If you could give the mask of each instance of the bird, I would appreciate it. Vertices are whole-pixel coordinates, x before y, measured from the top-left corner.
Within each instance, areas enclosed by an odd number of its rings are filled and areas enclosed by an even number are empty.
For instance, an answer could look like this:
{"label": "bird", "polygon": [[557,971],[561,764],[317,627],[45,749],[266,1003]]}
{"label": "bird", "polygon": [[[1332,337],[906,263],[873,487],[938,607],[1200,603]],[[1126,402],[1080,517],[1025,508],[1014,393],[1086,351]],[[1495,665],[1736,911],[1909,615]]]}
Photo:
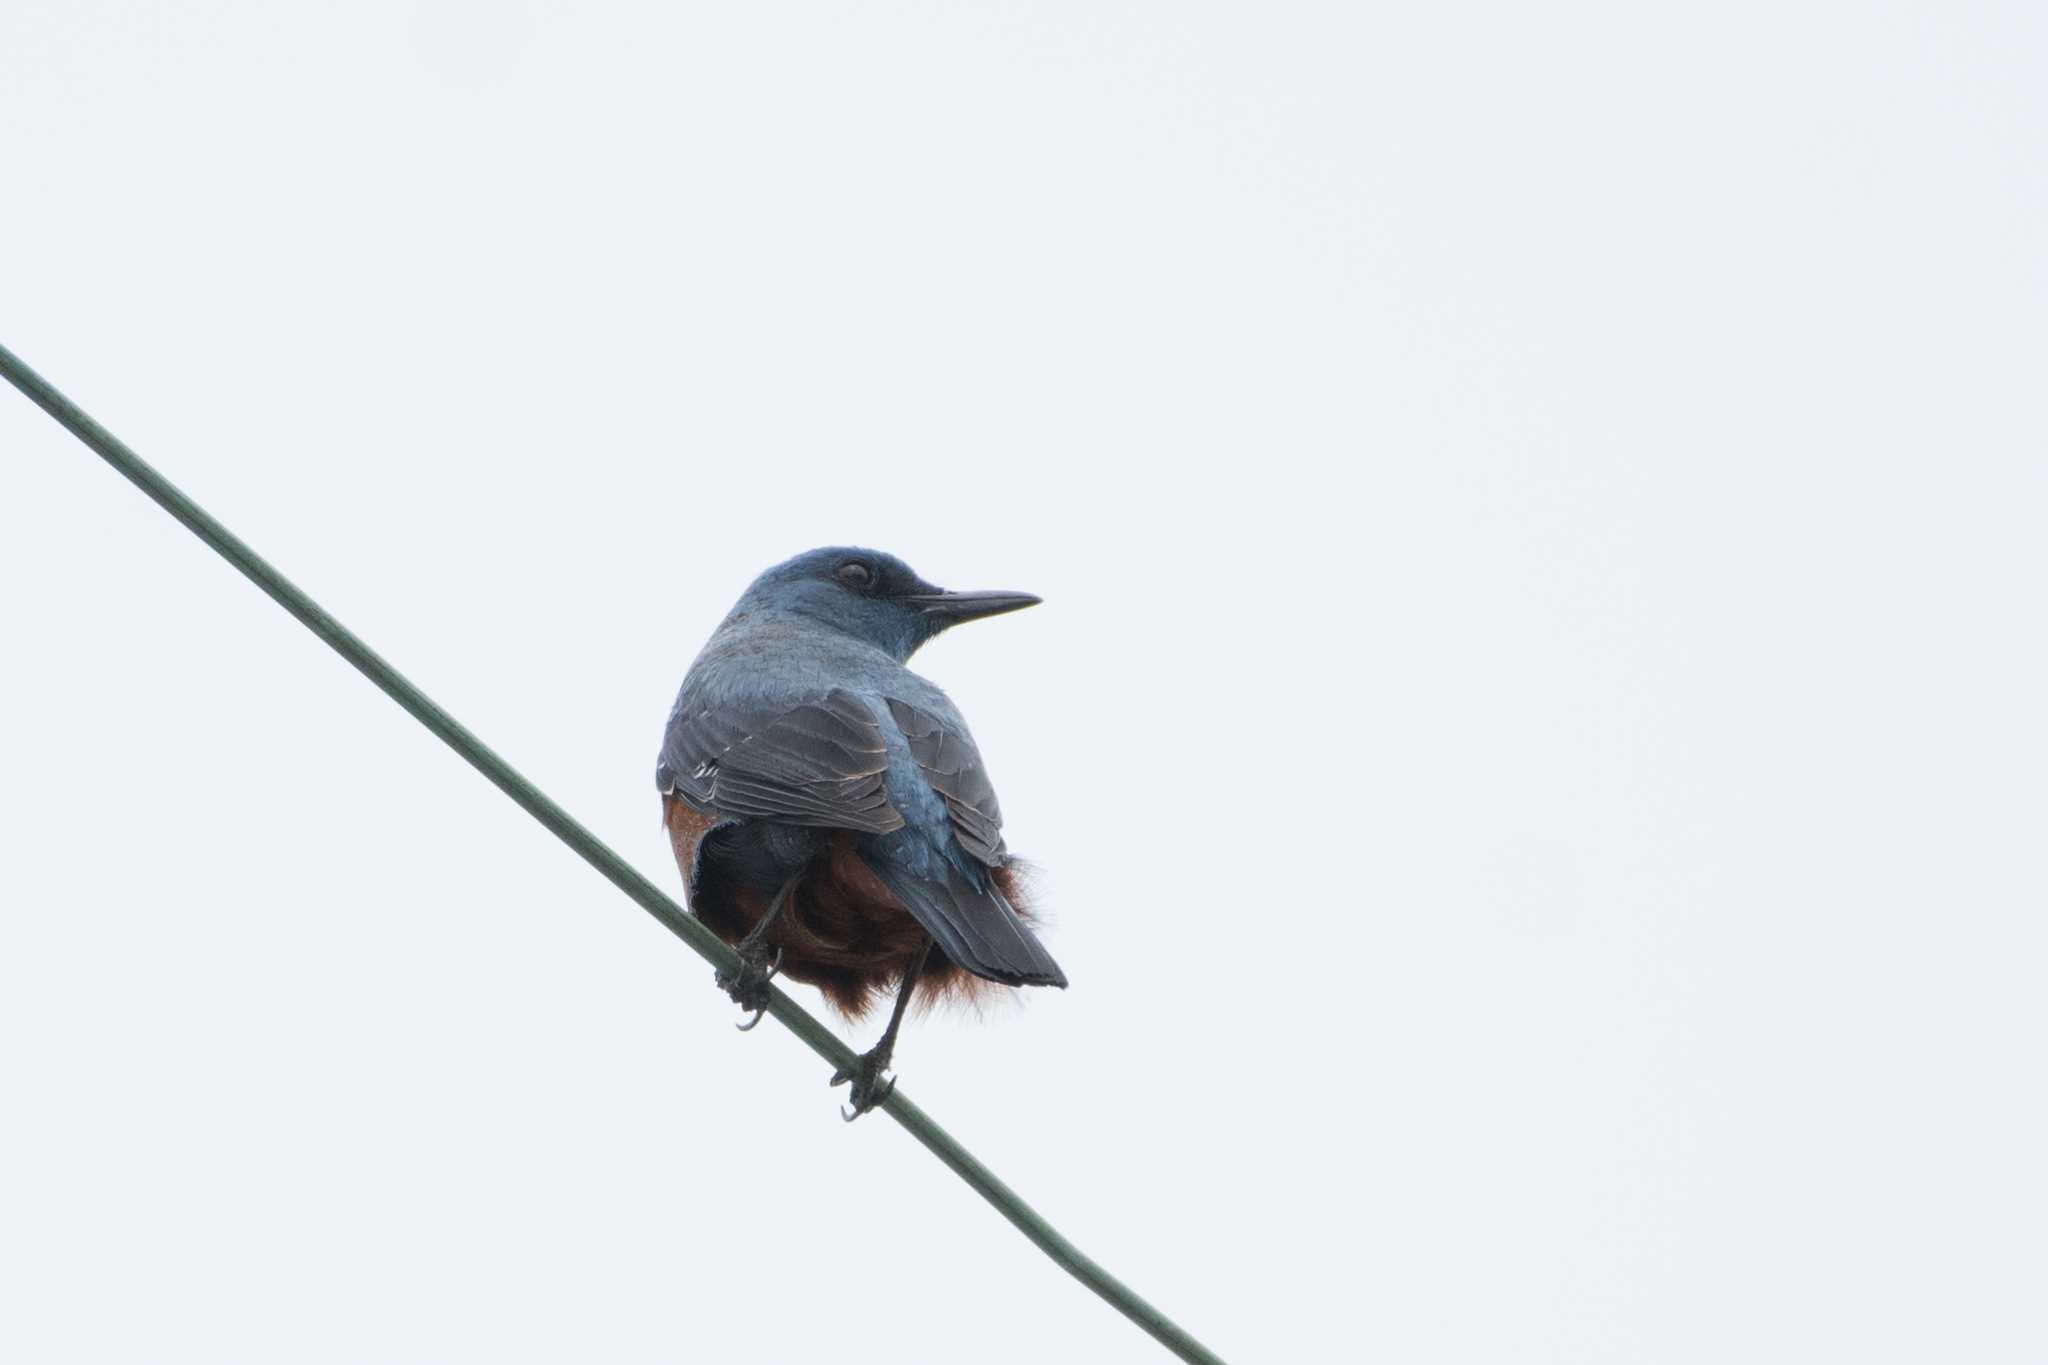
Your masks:
{"label": "bird", "polygon": [[758,1023],[776,975],[815,986],[851,1021],[893,989],[892,1014],[877,1044],[831,1078],[851,1088],[841,1116],[850,1121],[885,1101],[894,1090],[893,1049],[909,1002],[1028,986],[1067,987],[1067,978],[1035,933],[1021,864],[1006,849],[997,794],[963,716],[942,689],[905,666],[920,647],[952,626],[1033,607],[1042,599],[1020,591],[947,591],[925,580],[894,554],[837,545],[807,551],[761,572],[714,631],[684,678],[664,730],[656,774],[663,814],[691,913],[737,952],[739,969],[717,974],[718,985]]}

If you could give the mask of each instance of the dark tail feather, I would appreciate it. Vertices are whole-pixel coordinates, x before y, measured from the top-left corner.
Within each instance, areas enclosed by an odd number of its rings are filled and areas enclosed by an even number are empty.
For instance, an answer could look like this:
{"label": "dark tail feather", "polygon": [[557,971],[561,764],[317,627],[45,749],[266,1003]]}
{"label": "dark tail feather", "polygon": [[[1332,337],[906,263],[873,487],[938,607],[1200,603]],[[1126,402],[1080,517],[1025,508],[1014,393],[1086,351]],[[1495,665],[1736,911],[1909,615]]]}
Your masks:
{"label": "dark tail feather", "polygon": [[1040,942],[993,884],[978,890],[956,868],[945,867],[943,880],[928,879],[878,865],[873,870],[955,963],[978,976],[1007,985],[1047,985],[1065,988],[1068,980]]}

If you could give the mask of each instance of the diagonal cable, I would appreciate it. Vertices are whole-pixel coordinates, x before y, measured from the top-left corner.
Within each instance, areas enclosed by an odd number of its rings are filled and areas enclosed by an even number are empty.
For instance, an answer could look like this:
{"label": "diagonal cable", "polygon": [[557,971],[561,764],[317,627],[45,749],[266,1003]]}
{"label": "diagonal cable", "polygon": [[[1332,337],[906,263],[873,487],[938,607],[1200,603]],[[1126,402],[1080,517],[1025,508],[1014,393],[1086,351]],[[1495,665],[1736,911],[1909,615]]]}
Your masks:
{"label": "diagonal cable", "polygon": [[[220,555],[624,893],[711,963],[726,972],[737,969],[737,956],[700,923],[644,877],[259,555],[2,345],[0,372],[30,399]],[[1221,1365],[1221,1359],[1077,1248],[897,1088],[880,1107],[1062,1268],[1182,1359],[1200,1365]],[[780,989],[771,987],[769,1013],[824,1059],[839,1068],[854,1062],[852,1050]]]}

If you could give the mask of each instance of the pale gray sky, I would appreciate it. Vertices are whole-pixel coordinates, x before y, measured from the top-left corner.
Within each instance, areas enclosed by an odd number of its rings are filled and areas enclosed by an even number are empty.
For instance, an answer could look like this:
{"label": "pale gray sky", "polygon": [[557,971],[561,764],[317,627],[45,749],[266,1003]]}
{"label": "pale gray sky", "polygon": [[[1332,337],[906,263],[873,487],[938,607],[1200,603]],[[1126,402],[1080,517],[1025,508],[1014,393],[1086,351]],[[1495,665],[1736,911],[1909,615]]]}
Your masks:
{"label": "pale gray sky", "polygon": [[[818,542],[879,544],[945,584],[1038,590],[1043,609],[958,632],[919,658],[972,719],[1021,851],[1044,864],[1071,989],[994,1017],[917,1023],[898,1053],[904,1086],[1073,1237],[1234,1362],[2037,1362],[2046,1355],[2046,772],[2047,12],[2037,5],[384,4],[16,2],[0,8],[0,337],[203,501],[660,883],[675,886],[651,780],[657,734],[683,667],[754,571]],[[8,627],[0,729],[0,1357],[42,1361],[1145,1361],[1151,1345],[1053,1268],[883,1117],[843,1127],[821,1065],[775,1027],[740,1036],[706,968],[25,401],[0,391],[0,592]]]}

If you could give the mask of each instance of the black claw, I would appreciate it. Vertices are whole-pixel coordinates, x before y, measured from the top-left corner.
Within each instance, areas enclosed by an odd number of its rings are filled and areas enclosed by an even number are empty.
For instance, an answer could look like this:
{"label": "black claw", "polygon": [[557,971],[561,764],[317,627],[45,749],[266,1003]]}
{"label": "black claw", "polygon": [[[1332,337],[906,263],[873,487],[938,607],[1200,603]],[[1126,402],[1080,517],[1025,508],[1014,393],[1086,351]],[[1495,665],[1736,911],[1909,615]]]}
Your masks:
{"label": "black claw", "polygon": [[875,1046],[857,1057],[851,1065],[836,1069],[830,1081],[834,1086],[851,1081],[850,1104],[842,1109],[842,1119],[849,1123],[864,1113],[887,1102],[895,1090],[895,1077],[886,1075],[899,1029],[912,993],[932,949],[931,940],[927,940],[903,975],[889,1023]]}
{"label": "black claw", "polygon": [[782,967],[783,947],[776,944],[771,960],[765,943],[769,930],[790,899],[799,879],[793,878],[782,887],[770,904],[766,913],[736,946],[737,966],[733,972],[717,971],[714,980],[743,1010],[752,1011],[752,1017],[734,1026],[741,1032],[751,1031],[766,1013],[773,999],[770,984]]}
{"label": "black claw", "polygon": [[842,1106],[841,1118],[848,1123],[886,1102],[893,1093],[896,1084],[894,1076],[885,1076],[889,1058],[870,1052],[860,1056],[852,1067],[843,1067],[835,1071],[830,1082],[834,1087],[851,1082],[850,1106]]}
{"label": "black claw", "polygon": [[765,965],[743,950],[736,972],[729,974],[720,970],[715,976],[716,983],[741,1008],[752,1012],[752,1017],[735,1025],[738,1030],[744,1032],[753,1029],[765,1014],[771,1002],[770,982],[780,966],[781,953],[779,948],[773,960]]}

